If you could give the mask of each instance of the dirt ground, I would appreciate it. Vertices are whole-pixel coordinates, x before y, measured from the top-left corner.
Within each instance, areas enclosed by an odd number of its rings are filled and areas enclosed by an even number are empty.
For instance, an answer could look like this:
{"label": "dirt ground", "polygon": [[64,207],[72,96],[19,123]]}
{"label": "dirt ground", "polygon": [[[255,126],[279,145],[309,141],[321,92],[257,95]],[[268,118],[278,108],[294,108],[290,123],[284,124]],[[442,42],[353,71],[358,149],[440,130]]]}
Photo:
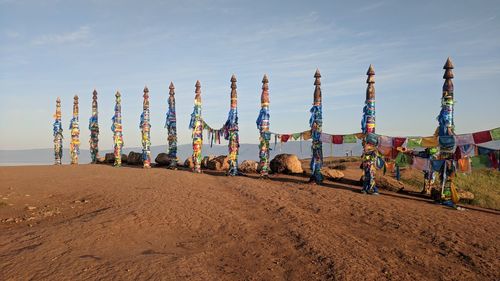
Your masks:
{"label": "dirt ground", "polygon": [[500,217],[498,212],[472,210],[458,211],[439,206],[421,198],[387,192],[379,196],[361,195],[357,186],[326,181],[322,186],[305,184],[306,178],[279,175],[267,180],[258,179],[256,175],[230,178],[217,173],[193,174],[187,171],[156,168],[148,170],[130,167],[116,168],[100,165],[0,167],[0,280],[384,280],[500,280]]}

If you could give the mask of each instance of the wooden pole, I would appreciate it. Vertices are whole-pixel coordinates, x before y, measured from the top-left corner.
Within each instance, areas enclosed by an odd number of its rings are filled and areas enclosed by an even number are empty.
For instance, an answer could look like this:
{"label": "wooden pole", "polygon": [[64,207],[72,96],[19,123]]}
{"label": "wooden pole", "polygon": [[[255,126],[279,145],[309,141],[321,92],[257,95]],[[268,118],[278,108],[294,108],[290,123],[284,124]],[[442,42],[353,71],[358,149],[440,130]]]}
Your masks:
{"label": "wooden pole", "polygon": [[375,72],[372,65],[370,65],[366,73],[368,77],[366,81],[367,85],[366,91],[365,104],[363,111],[362,128],[361,128],[364,135],[363,144],[362,166],[363,172],[363,186],[362,193],[367,193],[378,194],[378,189],[375,182],[376,166],[375,168],[377,157],[376,141],[375,128],[375,86],[374,88],[375,80]]}
{"label": "wooden pole", "polygon": [[194,167],[193,168],[193,172],[197,173],[201,173],[202,150],[203,140],[203,130],[202,109],[201,90],[201,86],[200,81],[197,81],[195,85],[195,92],[194,107],[193,112],[191,115],[191,119],[189,128],[192,129],[192,140],[193,150],[192,159]]}
{"label": "wooden pole", "polygon": [[258,117],[256,123],[260,133],[259,142],[260,140],[259,149],[259,159],[260,159],[258,167],[261,177],[268,177],[269,171],[270,170],[269,165],[270,152],[269,148],[270,136],[269,128],[270,124],[269,119],[270,119],[269,106],[270,102],[269,97],[269,89],[268,82],[269,84],[268,76],[265,74],[262,81],[261,105],[261,109]]}
{"label": "wooden pole", "polygon": [[91,159],[91,163],[97,163],[98,153],[99,149],[98,148],[98,137],[99,133],[98,116],[98,104],[97,97],[98,93],[94,88],[92,100],[92,114],[89,120],[90,139],[89,139]]}
{"label": "wooden pole", "polygon": [[175,97],[175,87],[173,83],[174,82],[170,82],[169,89],[169,95],[168,102],[169,108],[167,114],[165,127],[167,128],[168,132],[168,138],[167,136],[168,144],[168,156],[170,160],[169,168],[177,168],[177,139],[176,120]]}
{"label": "wooden pole", "polygon": [[56,100],[56,110],[54,115],[55,121],[53,125],[54,147],[55,165],[61,165],[62,163],[63,149],[63,138],[62,131],[63,133],[61,118],[62,117],[61,110],[61,101],[59,97]]}
{"label": "wooden pole", "polygon": [[230,106],[230,110],[228,114],[228,118],[225,125],[225,138],[229,140],[228,147],[229,166],[228,175],[233,176],[238,175],[238,165],[239,143],[239,133],[238,122],[237,99],[237,88],[236,84],[237,80],[235,75],[233,74],[230,80],[231,82]]}
{"label": "wooden pole", "polygon": [[79,136],[80,132],[79,125],[79,103],[78,99],[79,99],[77,95],[74,96],[73,112],[73,116],[70,123],[70,127],[69,127],[71,135],[70,150],[71,164],[78,164],[79,149],[80,143]]}
{"label": "wooden pole", "polygon": [[150,121],[149,97],[149,91],[146,86],[143,91],[143,111],[141,115],[141,120],[140,125],[142,136],[141,140],[143,148],[142,154],[143,162],[143,168],[151,168],[151,156],[150,145],[151,147],[150,130],[151,126]]}
{"label": "wooden pole", "polygon": [[323,177],[321,173],[321,170],[323,162],[323,157],[321,137],[322,127],[322,104],[321,81],[320,82],[321,75],[319,69],[317,69],[314,76],[315,78],[314,86],[315,84],[315,89],[313,97],[313,105],[310,110],[311,114],[310,121],[309,121],[311,130],[312,140],[311,147],[312,155],[310,164],[311,172],[311,176],[310,181],[320,184],[323,180]]}
{"label": "wooden pole", "polygon": [[113,132],[114,154],[115,158],[114,165],[116,167],[121,167],[122,162],[121,161],[121,154],[122,148],[124,144],[123,139],[123,135],[121,109],[121,94],[117,91],[115,95],[116,100],[115,105],[115,111],[114,115],[112,119],[113,123],[111,128]]}

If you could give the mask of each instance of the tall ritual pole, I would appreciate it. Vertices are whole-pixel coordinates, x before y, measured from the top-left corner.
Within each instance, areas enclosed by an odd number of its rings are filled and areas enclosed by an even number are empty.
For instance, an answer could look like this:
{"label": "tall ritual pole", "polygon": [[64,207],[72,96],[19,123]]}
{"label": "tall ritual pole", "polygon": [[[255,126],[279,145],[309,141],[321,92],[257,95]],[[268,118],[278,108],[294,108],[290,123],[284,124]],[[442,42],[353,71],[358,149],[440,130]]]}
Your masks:
{"label": "tall ritual pole", "polygon": [[76,94],[74,97],[73,112],[73,116],[70,123],[69,130],[70,128],[71,137],[70,148],[71,164],[78,164],[78,157],[80,152],[79,149],[80,142],[79,137],[80,132],[79,125],[79,108],[78,97]]}
{"label": "tall ritual pole", "polygon": [[372,65],[370,65],[367,74],[367,85],[365,103],[363,110],[363,116],[361,128],[364,135],[363,146],[362,164],[363,174],[363,187],[362,192],[365,193],[373,192],[373,194],[378,194],[378,189],[375,182],[375,169],[377,154],[376,148],[372,142],[371,134],[375,134],[375,89],[374,85],[375,81],[375,73]]}
{"label": "tall ritual pole", "polygon": [[238,114],[237,109],[237,98],[236,83],[237,81],[234,73],[231,78],[230,110],[228,114],[228,118],[225,125],[225,138],[229,140],[228,148],[229,158],[229,168],[228,175],[233,176],[238,175],[238,164],[239,142]]}
{"label": "tall ritual pole", "polygon": [[58,97],[56,101],[56,111],[54,115],[55,120],[53,124],[54,147],[55,165],[60,165],[62,164],[61,160],[63,155],[63,138],[62,131],[63,133],[61,118],[62,117],[61,112],[61,101],[59,97]]}
{"label": "tall ritual pole", "polygon": [[175,98],[175,88],[173,82],[171,82],[169,87],[168,110],[166,118],[166,123],[165,127],[167,128],[168,132],[168,157],[170,161],[169,168],[176,168],[177,164],[177,138],[176,121]]}
{"label": "tall ritual pole", "polygon": [[455,207],[459,200],[457,192],[454,185],[454,179],[456,172],[455,166],[453,158],[455,148],[454,135],[454,88],[452,80],[454,76],[452,69],[454,68],[453,64],[450,58],[448,58],[443,68],[445,72],[443,76],[444,82],[442,90],[441,110],[438,119],[439,125],[438,129],[439,143],[439,159],[446,161],[440,173],[441,185],[441,200],[443,204],[453,207]]}
{"label": "tall ritual pole", "polygon": [[201,173],[202,148],[203,142],[203,128],[202,111],[201,89],[201,85],[198,80],[195,85],[196,89],[195,91],[194,108],[191,117],[189,128],[192,129],[192,140],[193,150],[192,159],[194,167],[193,168],[193,172],[197,173]]}
{"label": "tall ritual pole", "polygon": [[121,151],[124,143],[123,140],[122,130],[121,103],[121,94],[117,91],[115,95],[116,99],[115,109],[115,113],[112,119],[113,124],[111,128],[113,132],[114,154],[115,159],[114,164],[115,167],[121,167]]}
{"label": "tall ritual pole", "polygon": [[147,87],[145,87],[143,93],[144,91],[143,98],[143,110],[140,121],[140,126],[142,137],[141,139],[143,148],[142,154],[143,162],[143,168],[151,168],[151,153],[150,148],[151,144],[150,137],[150,128],[151,126],[150,121],[149,98],[149,91]]}
{"label": "tall ritual pole", "polygon": [[312,155],[310,164],[311,172],[311,176],[310,181],[320,184],[323,180],[323,177],[321,173],[321,170],[323,162],[322,143],[320,138],[322,130],[322,104],[321,81],[320,82],[321,75],[319,69],[317,69],[314,76],[316,81],[314,82],[315,88],[313,99],[313,105],[310,110],[311,116],[309,121],[311,130],[312,138],[312,146],[311,144]]}
{"label": "tall ritual pole", "polygon": [[270,149],[269,145],[270,139],[270,131],[269,133],[270,119],[269,106],[270,102],[269,97],[268,76],[265,74],[262,81],[261,108],[259,115],[256,121],[257,127],[260,133],[259,156],[260,159],[259,164],[259,168],[261,177],[268,177],[269,171],[269,167]]}
{"label": "tall ritual pole", "polygon": [[98,114],[97,91],[95,90],[93,91],[92,104],[92,114],[89,120],[90,139],[89,139],[91,159],[91,163],[97,163],[98,153],[98,137],[99,133],[98,116]]}

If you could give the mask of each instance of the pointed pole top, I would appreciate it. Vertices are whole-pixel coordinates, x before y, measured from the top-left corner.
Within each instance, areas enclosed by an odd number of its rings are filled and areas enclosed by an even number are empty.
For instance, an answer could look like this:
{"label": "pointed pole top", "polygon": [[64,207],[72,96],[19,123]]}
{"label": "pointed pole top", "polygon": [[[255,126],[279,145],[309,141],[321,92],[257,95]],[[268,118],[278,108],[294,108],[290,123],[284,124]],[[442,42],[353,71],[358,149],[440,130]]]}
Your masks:
{"label": "pointed pole top", "polygon": [[315,80],[314,85],[319,86],[321,85],[321,80],[320,82],[321,75],[319,69],[317,68],[314,76],[315,78]]}
{"label": "pointed pole top", "polygon": [[195,92],[195,103],[199,103],[201,106],[201,84],[199,80],[197,80],[195,86],[196,87]]}
{"label": "pointed pole top", "polygon": [[446,62],[444,66],[443,65],[443,69],[453,69],[454,67],[453,63],[450,57],[448,57]]}
{"label": "pointed pole top", "polygon": [[454,77],[454,75],[452,69],[454,69],[454,66],[450,58],[451,57],[448,57],[446,62],[444,66],[443,65],[443,69],[445,69],[445,72],[443,76],[443,79],[453,79]]}
{"label": "pointed pole top", "polygon": [[269,89],[268,84],[269,82],[267,74],[264,74],[262,82],[263,83],[262,87],[261,100],[261,105],[262,107],[267,106],[269,106]]}
{"label": "pointed pole top", "polygon": [[453,71],[452,70],[454,67],[450,57],[448,57],[446,62],[443,68],[445,71],[443,77],[443,79],[445,79],[442,90],[443,90],[443,97],[451,94],[451,97],[453,97],[453,93],[454,87],[452,80],[454,77]]}
{"label": "pointed pole top", "polygon": [[93,91],[93,96],[97,96],[98,93],[97,92],[95,88]]}
{"label": "pointed pole top", "polygon": [[147,86],[145,86],[143,92],[145,93],[149,93],[149,90]]}
{"label": "pointed pole top", "polygon": [[115,97],[118,97],[116,98],[121,97],[121,95],[119,91],[117,91],[115,95]]}
{"label": "pointed pole top", "polygon": [[375,72],[372,64],[371,63],[367,71],[366,75],[375,75]]}
{"label": "pointed pole top", "polygon": [[60,97],[57,97],[56,102],[56,103],[60,103],[61,101]]}
{"label": "pointed pole top", "polygon": [[269,83],[268,77],[267,74],[264,74],[263,78],[262,83],[266,84]]}
{"label": "pointed pole top", "polygon": [[315,77],[316,78],[321,77],[320,71],[318,67],[315,72],[314,78]]}
{"label": "pointed pole top", "polygon": [[171,80],[169,87],[170,91],[171,90],[175,89],[175,87],[172,81]]}
{"label": "pointed pole top", "polygon": [[231,89],[235,89],[237,88],[236,84],[237,80],[235,75],[233,74],[231,77],[230,82],[231,80]]}
{"label": "pointed pole top", "polygon": [[375,72],[372,64],[371,63],[367,71],[366,75],[368,76],[366,82],[366,83],[371,84],[375,83]]}
{"label": "pointed pole top", "polygon": [[74,97],[74,101],[77,102],[78,102],[79,97],[77,96],[79,95],[75,95]]}

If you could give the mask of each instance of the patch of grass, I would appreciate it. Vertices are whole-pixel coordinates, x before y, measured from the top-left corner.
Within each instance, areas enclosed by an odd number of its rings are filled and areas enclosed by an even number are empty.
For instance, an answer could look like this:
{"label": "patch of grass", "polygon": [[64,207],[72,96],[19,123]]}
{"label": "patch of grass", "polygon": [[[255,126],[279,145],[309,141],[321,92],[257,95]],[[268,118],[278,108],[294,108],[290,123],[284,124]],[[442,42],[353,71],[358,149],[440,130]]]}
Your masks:
{"label": "patch of grass", "polygon": [[475,197],[471,204],[486,208],[500,210],[500,172],[492,169],[475,169],[469,174],[457,174],[456,182],[456,186],[460,189],[472,192]]}
{"label": "patch of grass", "polygon": [[[457,188],[461,190],[469,191],[474,194],[474,200],[471,201],[470,204],[486,208],[500,210],[500,172],[492,169],[475,169],[469,174],[458,173],[455,182]],[[402,171],[401,176],[401,180],[405,185],[405,189],[418,192],[423,188],[423,176],[422,172],[410,169]]]}

